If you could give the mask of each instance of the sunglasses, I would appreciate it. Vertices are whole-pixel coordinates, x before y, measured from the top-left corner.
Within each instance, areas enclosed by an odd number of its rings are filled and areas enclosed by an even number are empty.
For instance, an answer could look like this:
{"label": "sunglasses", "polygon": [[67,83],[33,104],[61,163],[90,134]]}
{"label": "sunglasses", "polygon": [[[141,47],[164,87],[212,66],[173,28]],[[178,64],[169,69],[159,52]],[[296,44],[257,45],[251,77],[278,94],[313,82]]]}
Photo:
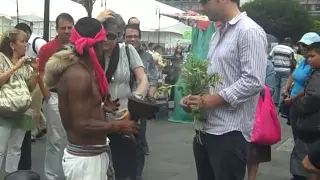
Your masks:
{"label": "sunglasses", "polygon": [[106,37],[107,37],[107,40],[116,40],[118,36],[117,35],[112,33],[108,33]]}

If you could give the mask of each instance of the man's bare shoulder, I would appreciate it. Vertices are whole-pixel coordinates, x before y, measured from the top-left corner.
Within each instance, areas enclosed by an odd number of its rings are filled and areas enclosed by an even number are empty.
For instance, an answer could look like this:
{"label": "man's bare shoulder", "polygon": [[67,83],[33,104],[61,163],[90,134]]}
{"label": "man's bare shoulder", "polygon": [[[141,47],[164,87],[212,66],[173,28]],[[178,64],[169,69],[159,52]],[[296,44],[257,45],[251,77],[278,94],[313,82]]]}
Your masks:
{"label": "man's bare shoulder", "polygon": [[64,89],[80,91],[82,90],[85,91],[88,89],[91,89],[92,79],[88,71],[80,64],[76,64],[65,70],[65,71],[61,77],[59,84],[59,86],[64,88]]}

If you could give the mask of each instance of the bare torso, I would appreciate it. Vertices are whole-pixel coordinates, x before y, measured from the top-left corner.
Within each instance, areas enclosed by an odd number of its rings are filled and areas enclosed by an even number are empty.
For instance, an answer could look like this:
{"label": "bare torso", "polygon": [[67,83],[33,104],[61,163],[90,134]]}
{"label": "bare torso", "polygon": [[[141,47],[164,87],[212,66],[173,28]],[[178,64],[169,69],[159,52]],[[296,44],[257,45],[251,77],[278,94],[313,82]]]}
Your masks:
{"label": "bare torso", "polygon": [[[83,123],[85,124],[93,119],[95,120],[104,121],[104,113],[101,106],[101,97],[96,83],[87,67],[81,63],[78,63],[68,68],[61,77],[57,87],[58,91],[59,103],[59,109],[62,122],[67,134],[67,136],[69,143],[77,145],[106,145],[106,134],[102,132],[83,133],[76,127],[79,127],[77,123]],[[86,107],[86,111],[80,113],[88,113],[85,119],[81,120],[74,115],[72,115],[71,111],[76,102],[73,101],[70,95],[72,92],[68,87],[72,86],[72,83],[78,83],[76,82],[69,82],[73,79],[69,77],[76,73],[85,73],[89,76],[87,80],[92,81],[86,86],[92,86],[87,88],[86,95],[89,99],[85,102]],[[81,81],[81,79],[78,80]],[[73,91],[77,90],[72,90]]]}

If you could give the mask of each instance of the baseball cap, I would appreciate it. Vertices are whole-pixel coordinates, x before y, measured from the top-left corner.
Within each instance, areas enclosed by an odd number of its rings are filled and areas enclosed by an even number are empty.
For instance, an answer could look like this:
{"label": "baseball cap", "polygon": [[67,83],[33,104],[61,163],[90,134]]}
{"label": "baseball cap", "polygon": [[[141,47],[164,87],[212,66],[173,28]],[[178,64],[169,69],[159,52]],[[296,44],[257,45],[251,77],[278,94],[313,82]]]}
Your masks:
{"label": "baseball cap", "polygon": [[320,42],[320,37],[317,33],[313,32],[309,32],[305,34],[304,34],[300,40],[299,39],[298,43],[302,43],[308,45],[308,46],[315,42]]}
{"label": "baseball cap", "polygon": [[316,41],[314,42],[308,46],[311,48],[320,48],[320,41]]}

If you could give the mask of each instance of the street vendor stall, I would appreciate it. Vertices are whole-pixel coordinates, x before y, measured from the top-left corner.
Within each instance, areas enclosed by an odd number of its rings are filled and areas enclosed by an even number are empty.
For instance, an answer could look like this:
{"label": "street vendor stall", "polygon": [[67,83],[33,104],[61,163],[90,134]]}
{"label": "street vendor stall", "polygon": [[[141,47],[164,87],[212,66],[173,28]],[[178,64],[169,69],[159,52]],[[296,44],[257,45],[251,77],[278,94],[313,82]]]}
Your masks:
{"label": "street vendor stall", "polygon": [[[207,55],[209,48],[209,44],[211,37],[215,31],[214,23],[210,21],[206,16],[204,16],[192,11],[186,13],[174,14],[161,14],[178,20],[192,27],[192,46],[191,53],[196,59],[203,60],[207,60]],[[179,103],[182,97],[179,89],[184,88],[185,86],[180,78],[176,83],[175,91],[174,104],[174,109],[169,121],[173,122],[188,123],[192,123],[192,119],[190,115],[185,112],[180,106]]]}

